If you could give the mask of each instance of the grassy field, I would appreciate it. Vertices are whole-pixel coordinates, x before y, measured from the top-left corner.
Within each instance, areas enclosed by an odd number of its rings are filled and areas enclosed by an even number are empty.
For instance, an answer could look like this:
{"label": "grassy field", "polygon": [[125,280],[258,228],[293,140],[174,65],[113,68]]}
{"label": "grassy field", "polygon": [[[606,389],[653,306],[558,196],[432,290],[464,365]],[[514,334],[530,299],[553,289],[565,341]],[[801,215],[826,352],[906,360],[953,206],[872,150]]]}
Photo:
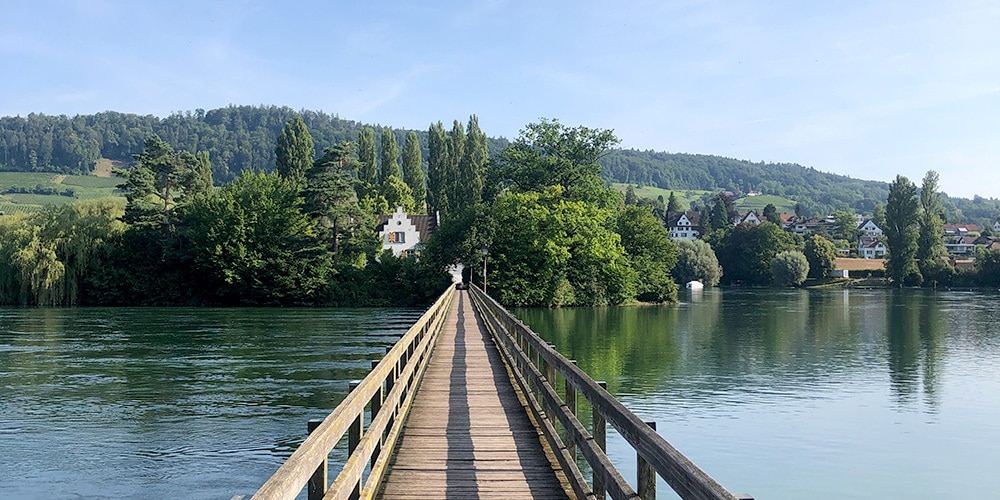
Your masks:
{"label": "grassy field", "polygon": [[757,195],[759,196],[746,197],[736,200],[734,204],[737,210],[744,212],[752,210],[759,215],[763,212],[764,207],[768,204],[774,204],[778,213],[795,213],[795,202],[786,198],[770,195]]}
{"label": "grassy field", "polygon": [[105,178],[93,176],[65,175],[49,173],[9,172],[0,172],[0,192],[16,187],[33,189],[39,186],[43,188],[53,188],[61,193],[71,188],[76,196],[72,197],[57,195],[44,195],[24,193],[13,193],[0,196],[0,210],[4,213],[29,212],[37,210],[45,205],[70,203],[83,199],[92,199],[119,196],[116,192],[116,186],[123,181],[117,178]]}
{"label": "grassy field", "polygon": [[[640,188],[633,188],[638,197],[643,198],[655,199],[659,196],[663,196],[664,202],[668,201],[671,191],[673,191],[678,201],[684,209],[689,210],[691,202],[699,200],[702,196],[712,192],[701,190],[677,190],[663,189],[651,186],[647,186]],[[623,193],[626,191],[628,184],[619,183],[615,183],[611,186],[618,191]]]}

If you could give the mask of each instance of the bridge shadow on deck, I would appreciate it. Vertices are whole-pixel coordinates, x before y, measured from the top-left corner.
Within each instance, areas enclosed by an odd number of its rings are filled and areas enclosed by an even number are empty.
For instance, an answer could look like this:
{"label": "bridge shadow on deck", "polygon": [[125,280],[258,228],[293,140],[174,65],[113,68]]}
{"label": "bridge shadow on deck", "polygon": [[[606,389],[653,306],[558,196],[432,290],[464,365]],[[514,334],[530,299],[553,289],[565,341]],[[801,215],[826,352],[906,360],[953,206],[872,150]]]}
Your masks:
{"label": "bridge shadow on deck", "polygon": [[449,324],[456,326],[453,338],[444,331],[438,342],[432,364],[415,398],[413,412],[404,431],[397,458],[387,478],[384,498],[567,498],[566,493],[540,443],[538,432],[529,419],[513,387],[499,352],[474,309],[470,307],[467,291],[457,296],[457,317],[448,318]]}

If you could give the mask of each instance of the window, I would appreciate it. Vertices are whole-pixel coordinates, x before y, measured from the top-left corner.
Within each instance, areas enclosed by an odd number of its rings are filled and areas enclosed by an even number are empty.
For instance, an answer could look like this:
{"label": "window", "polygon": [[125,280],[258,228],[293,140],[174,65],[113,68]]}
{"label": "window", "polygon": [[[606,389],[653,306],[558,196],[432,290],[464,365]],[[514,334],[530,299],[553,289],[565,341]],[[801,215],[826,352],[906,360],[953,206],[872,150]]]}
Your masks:
{"label": "window", "polygon": [[405,243],[405,232],[389,232],[388,235],[388,243]]}

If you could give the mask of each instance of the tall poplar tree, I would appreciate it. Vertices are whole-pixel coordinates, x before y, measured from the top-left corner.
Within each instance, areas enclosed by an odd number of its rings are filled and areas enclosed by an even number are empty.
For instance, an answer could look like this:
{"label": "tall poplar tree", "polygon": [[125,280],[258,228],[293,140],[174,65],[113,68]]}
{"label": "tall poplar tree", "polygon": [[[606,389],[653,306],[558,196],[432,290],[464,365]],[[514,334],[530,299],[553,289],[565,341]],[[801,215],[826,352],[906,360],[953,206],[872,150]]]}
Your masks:
{"label": "tall poplar tree", "polygon": [[306,172],[312,167],[315,156],[315,146],[307,127],[300,115],[296,115],[287,122],[278,138],[275,149],[276,159],[276,169],[279,174],[291,181],[294,186],[299,189],[304,188]]}
{"label": "tall poplar tree", "polygon": [[368,126],[359,131],[358,142],[358,159],[359,163],[358,170],[358,179],[370,186],[375,184],[377,180],[377,173],[376,152],[374,136],[374,130]]}
{"label": "tall poplar tree", "polygon": [[399,151],[395,134],[391,128],[386,127],[381,129],[381,157],[379,179],[382,184],[391,176],[402,178],[398,161],[399,155]]}
{"label": "tall poplar tree", "polygon": [[923,179],[920,197],[921,212],[919,218],[919,229],[916,256],[921,273],[925,279],[939,280],[946,267],[943,258],[946,254],[942,239],[943,231],[944,210],[941,200],[941,195],[938,191],[939,174],[933,170],[929,170]]}
{"label": "tall poplar tree", "polygon": [[462,206],[459,190],[459,185],[460,179],[459,175],[461,162],[465,155],[466,141],[465,133],[462,125],[458,120],[454,120],[452,130],[449,136],[448,147],[448,155],[449,161],[445,175],[446,181],[446,186],[451,212],[457,212],[458,208]]}
{"label": "tall poplar tree", "polygon": [[426,190],[423,171],[421,167],[422,163],[422,155],[419,143],[418,137],[415,131],[410,131],[406,137],[405,142],[405,148],[403,156],[403,180],[411,189],[415,206],[418,212],[423,212],[425,204]]}
{"label": "tall poplar tree", "polygon": [[461,209],[466,209],[480,203],[482,199],[483,175],[488,157],[487,140],[486,136],[479,128],[477,115],[472,115],[469,120],[464,143],[464,153],[458,171],[457,196]]}
{"label": "tall poplar tree", "polygon": [[447,166],[450,162],[448,155],[448,138],[442,122],[438,121],[430,126],[428,133],[428,148],[429,152],[428,161],[427,196],[428,212],[432,214],[440,212],[443,217],[448,213],[449,203],[447,192]]}
{"label": "tall poplar tree", "polygon": [[917,243],[918,233],[917,228],[919,209],[915,185],[905,176],[897,175],[896,179],[890,184],[888,197],[885,208],[885,223],[884,231],[889,252],[886,268],[888,276],[894,283],[912,285],[919,285],[922,279],[914,260],[917,250]]}

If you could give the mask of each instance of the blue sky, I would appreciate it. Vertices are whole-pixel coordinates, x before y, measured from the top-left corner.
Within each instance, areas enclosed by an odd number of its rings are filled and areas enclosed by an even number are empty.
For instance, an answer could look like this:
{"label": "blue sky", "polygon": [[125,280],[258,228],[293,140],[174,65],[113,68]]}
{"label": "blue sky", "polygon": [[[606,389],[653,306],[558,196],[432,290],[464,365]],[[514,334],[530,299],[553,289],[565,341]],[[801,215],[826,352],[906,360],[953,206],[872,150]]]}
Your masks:
{"label": "blue sky", "polygon": [[889,181],[900,173],[918,183],[928,169],[939,171],[943,190],[954,196],[1000,196],[1000,3],[992,0],[829,2],[775,1],[501,1],[403,2],[123,1],[0,1],[0,115],[87,114],[107,110],[158,115],[237,104],[270,104],[317,110],[368,123],[424,129],[433,121],[464,120],[475,112],[485,133],[512,138],[526,124],[545,116],[572,125],[614,129],[623,147],[720,155],[754,161],[789,162],[859,178]]}

